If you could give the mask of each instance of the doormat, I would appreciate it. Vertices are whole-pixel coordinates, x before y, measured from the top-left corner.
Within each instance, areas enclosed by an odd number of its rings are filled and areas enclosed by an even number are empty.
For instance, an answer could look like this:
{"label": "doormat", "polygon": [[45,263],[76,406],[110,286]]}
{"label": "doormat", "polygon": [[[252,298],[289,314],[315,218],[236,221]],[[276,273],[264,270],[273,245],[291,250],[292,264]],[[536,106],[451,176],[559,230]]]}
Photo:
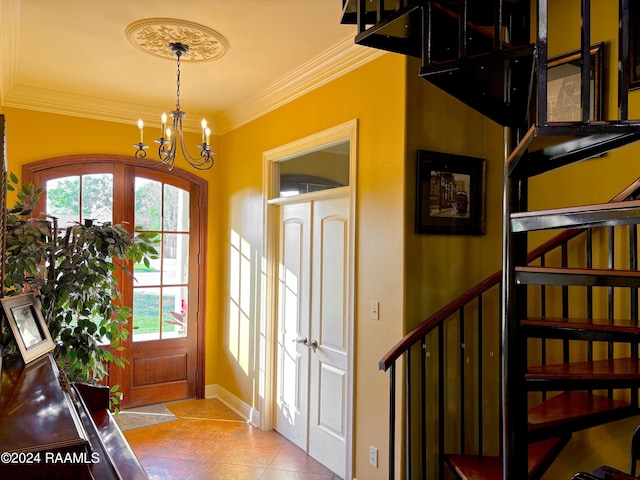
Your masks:
{"label": "doormat", "polygon": [[145,406],[132,408],[120,411],[116,417],[116,421],[121,431],[126,431],[164,423],[177,420],[177,418],[163,403]]}

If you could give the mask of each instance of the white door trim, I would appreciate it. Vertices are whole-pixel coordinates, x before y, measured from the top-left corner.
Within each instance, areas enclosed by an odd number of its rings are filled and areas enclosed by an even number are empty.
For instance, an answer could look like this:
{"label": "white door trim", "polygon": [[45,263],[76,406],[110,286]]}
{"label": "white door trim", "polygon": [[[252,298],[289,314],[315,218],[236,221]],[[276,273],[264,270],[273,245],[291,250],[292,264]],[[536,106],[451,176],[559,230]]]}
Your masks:
{"label": "white door trim", "polygon": [[278,181],[278,163],[306,153],[312,152],[346,140],[350,141],[349,187],[339,188],[340,192],[325,191],[308,194],[307,199],[328,197],[344,193],[347,188],[350,201],[349,242],[348,248],[350,253],[348,296],[350,307],[347,330],[349,339],[347,393],[348,413],[347,424],[346,480],[352,480],[353,464],[353,430],[355,334],[355,284],[356,258],[355,254],[357,225],[356,208],[356,192],[358,139],[358,120],[354,119],[318,133],[267,151],[263,152],[263,200],[265,279],[264,297],[265,307],[255,345],[259,360],[257,375],[258,386],[254,400],[260,412],[260,428],[264,430],[272,430],[275,423],[276,394],[277,304],[278,241],[278,205],[301,200],[303,196],[286,199],[278,199],[279,186]]}

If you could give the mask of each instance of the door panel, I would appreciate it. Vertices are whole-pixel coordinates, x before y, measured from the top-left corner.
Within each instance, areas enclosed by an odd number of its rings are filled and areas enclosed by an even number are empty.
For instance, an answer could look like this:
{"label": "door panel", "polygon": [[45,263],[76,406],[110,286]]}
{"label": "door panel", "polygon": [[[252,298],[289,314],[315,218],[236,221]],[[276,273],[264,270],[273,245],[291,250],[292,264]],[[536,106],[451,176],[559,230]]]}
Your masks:
{"label": "door panel", "polygon": [[276,430],[305,451],[307,447],[308,381],[308,368],[309,350],[302,339],[309,337],[309,290],[310,272],[309,268],[310,246],[310,205],[307,203],[282,205],[280,215],[280,228],[278,297],[278,360]]}
{"label": "door panel", "polygon": [[314,201],[313,212],[312,270],[313,274],[311,300],[312,307],[311,326],[312,338],[318,345],[310,360],[309,443],[308,454],[345,479],[347,415],[347,376],[348,360],[347,351],[348,339],[347,332],[349,309],[348,279],[349,211],[349,197],[340,197]]}

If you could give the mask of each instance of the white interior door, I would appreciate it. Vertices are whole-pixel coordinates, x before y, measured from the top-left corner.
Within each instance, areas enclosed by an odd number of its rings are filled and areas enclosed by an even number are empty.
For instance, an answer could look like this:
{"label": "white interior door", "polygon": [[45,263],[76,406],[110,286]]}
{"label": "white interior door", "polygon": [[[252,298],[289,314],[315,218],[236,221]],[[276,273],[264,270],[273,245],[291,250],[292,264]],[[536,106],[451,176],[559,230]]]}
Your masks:
{"label": "white interior door", "polygon": [[309,337],[309,321],[310,305],[309,301],[310,283],[311,226],[310,221],[311,211],[309,202],[281,205],[279,227],[278,318],[277,378],[277,399],[276,430],[288,439],[306,451],[307,447],[308,409],[309,352],[304,339]]}
{"label": "white interior door", "polygon": [[340,476],[345,479],[347,446],[348,366],[349,284],[349,196],[280,205],[279,238],[277,400],[276,430]]}
{"label": "white interior door", "polygon": [[313,207],[312,250],[311,333],[312,345],[318,344],[311,352],[310,366],[309,435],[308,454],[345,479],[347,424],[348,354],[349,282],[348,276],[349,272],[349,197],[339,197],[315,201]]}

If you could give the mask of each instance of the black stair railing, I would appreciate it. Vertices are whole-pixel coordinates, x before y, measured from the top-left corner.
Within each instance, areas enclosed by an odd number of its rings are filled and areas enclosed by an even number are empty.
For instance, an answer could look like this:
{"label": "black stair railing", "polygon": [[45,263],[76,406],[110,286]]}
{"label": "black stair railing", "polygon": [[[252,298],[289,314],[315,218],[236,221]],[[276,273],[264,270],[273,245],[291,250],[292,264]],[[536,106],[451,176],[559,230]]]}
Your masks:
{"label": "black stair railing", "polygon": [[[501,456],[501,428],[497,428],[501,418],[500,355],[500,316],[502,271],[498,271],[470,289],[432,315],[402,338],[379,362],[379,369],[390,372],[389,451],[389,479],[395,479],[396,470],[404,470],[404,478],[443,479],[445,474],[445,454]],[[629,250],[629,269],[638,269],[636,226],[568,229],[529,252],[527,260],[530,265],[560,266],[581,265],[593,269],[595,252],[611,263],[616,253],[614,248]],[[570,306],[582,300],[587,317],[593,317],[595,299],[590,287],[586,294],[573,292],[564,287],[542,287],[535,295],[541,317],[557,314],[568,317]],[[548,346],[552,340],[539,338],[539,357],[544,364],[550,356],[567,359],[577,354],[571,349],[576,343],[562,340],[560,345]],[[610,201],[634,200],[640,193],[639,178]],[[636,292],[629,294],[629,311],[632,322],[638,319],[638,297]],[[396,416],[398,410],[404,411],[404,443],[395,435],[398,428]],[[588,341],[588,348],[574,347],[577,352],[586,352],[585,361],[593,358],[593,343]],[[608,292],[607,307],[612,312],[615,301],[614,292]],[[486,363],[494,358],[498,367],[498,372]],[[631,392],[631,399],[637,407],[637,392]],[[403,465],[396,461],[396,450],[404,460]],[[585,297],[580,300],[572,299],[571,294]],[[543,392],[537,401],[544,401],[547,395]],[[560,292],[551,292],[552,288],[559,288]]]}

